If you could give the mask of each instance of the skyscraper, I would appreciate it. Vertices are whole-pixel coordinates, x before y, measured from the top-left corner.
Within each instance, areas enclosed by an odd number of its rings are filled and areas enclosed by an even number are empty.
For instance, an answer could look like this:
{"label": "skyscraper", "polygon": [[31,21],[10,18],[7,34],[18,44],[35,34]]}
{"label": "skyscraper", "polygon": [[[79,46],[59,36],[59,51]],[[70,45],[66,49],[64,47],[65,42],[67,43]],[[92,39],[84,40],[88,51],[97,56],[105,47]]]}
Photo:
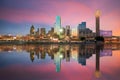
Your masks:
{"label": "skyscraper", "polygon": [[40,30],[40,34],[42,38],[44,38],[46,34],[46,29],[45,28],[41,28]]}
{"label": "skyscraper", "polygon": [[70,25],[67,25],[65,30],[65,34],[66,36],[70,36]]}
{"label": "skyscraper", "polygon": [[36,32],[36,36],[39,36],[40,32],[39,31],[39,27]]}
{"label": "skyscraper", "polygon": [[100,11],[98,9],[95,14],[96,20],[96,36],[100,36]]}
{"label": "skyscraper", "polygon": [[35,35],[35,29],[33,25],[32,25],[30,29],[30,34],[31,36]]}
{"label": "skyscraper", "polygon": [[56,26],[60,28],[61,26],[61,17],[60,16],[56,16]]}
{"label": "skyscraper", "polygon": [[56,22],[54,26],[55,26],[54,28],[55,30],[53,31],[59,35],[60,31],[59,31],[61,28],[61,20],[60,16],[56,16]]}
{"label": "skyscraper", "polygon": [[78,29],[86,29],[86,22],[82,22],[82,23],[78,25]]}

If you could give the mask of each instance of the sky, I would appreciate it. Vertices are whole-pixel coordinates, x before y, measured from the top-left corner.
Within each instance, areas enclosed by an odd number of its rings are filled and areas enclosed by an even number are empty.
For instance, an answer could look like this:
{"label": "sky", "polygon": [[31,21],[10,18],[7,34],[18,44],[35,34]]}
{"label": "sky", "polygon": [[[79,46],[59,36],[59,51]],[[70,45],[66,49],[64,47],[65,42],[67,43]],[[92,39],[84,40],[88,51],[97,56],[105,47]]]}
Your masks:
{"label": "sky", "polygon": [[79,24],[83,21],[86,21],[87,23],[87,27],[95,31],[95,12],[98,8],[101,12],[100,21],[100,29],[103,30],[111,30],[113,31],[113,35],[118,36],[120,36],[120,4],[120,0],[0,0],[0,34],[19,34],[24,35],[29,34],[29,30],[32,24],[33,25],[34,25],[37,31],[37,28],[45,27],[48,31],[53,26],[55,22],[55,18],[57,15],[61,16],[62,27],[66,27],[64,26],[69,25],[72,27],[70,28],[76,28],[78,24]]}

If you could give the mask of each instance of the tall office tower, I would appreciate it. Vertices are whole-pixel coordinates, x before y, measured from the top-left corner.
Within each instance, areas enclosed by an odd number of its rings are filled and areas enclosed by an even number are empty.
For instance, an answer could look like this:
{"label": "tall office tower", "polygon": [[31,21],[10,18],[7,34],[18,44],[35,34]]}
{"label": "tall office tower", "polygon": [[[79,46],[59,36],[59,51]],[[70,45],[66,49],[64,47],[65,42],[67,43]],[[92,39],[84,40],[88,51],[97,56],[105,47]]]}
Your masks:
{"label": "tall office tower", "polygon": [[36,36],[39,36],[40,31],[39,33],[39,27],[36,32]]}
{"label": "tall office tower", "polygon": [[71,33],[71,37],[78,38],[78,32],[77,28],[72,28]]}
{"label": "tall office tower", "polygon": [[33,25],[32,25],[30,29],[30,34],[31,36],[35,35],[35,29]]}
{"label": "tall office tower", "polygon": [[96,20],[96,36],[100,36],[100,11],[98,9],[95,14]]}
{"label": "tall office tower", "polygon": [[54,30],[55,28],[55,34],[56,32],[59,36],[60,31],[59,31],[61,28],[61,20],[60,16],[56,16],[56,21],[55,26]]}
{"label": "tall office tower", "polygon": [[44,36],[45,38],[46,32],[45,28],[41,28],[40,30],[40,34],[43,38]]}
{"label": "tall office tower", "polygon": [[78,29],[86,29],[86,22],[82,22],[82,23],[78,25]]}
{"label": "tall office tower", "polygon": [[70,25],[67,25],[65,30],[65,34],[66,36],[70,36]]}

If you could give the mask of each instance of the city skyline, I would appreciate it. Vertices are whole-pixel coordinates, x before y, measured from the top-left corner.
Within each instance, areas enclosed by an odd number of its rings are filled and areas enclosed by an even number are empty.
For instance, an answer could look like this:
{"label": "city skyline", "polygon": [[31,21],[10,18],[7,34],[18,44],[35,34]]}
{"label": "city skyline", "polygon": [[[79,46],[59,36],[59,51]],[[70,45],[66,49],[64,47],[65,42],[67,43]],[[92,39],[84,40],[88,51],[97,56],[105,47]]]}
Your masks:
{"label": "city skyline", "polygon": [[106,0],[102,1],[96,0],[87,1],[69,0],[62,1],[64,0],[51,0],[53,1],[45,0],[37,0],[33,2],[32,0],[26,1],[21,1],[11,0],[9,1],[5,0],[1,0],[0,3],[0,8],[1,12],[0,17],[0,34],[7,34],[9,33],[14,34],[18,34],[27,35],[25,34],[29,33],[29,29],[32,24],[37,28],[45,27],[48,31],[54,25],[55,21],[55,16],[60,15],[62,19],[61,21],[62,27],[66,27],[64,26],[69,25],[73,28],[78,26],[77,25],[84,21],[87,22],[87,27],[91,29],[95,32],[95,13],[96,9],[102,10],[101,11],[102,13],[100,21],[100,29],[103,30],[111,30],[113,31],[113,35],[118,36],[120,35],[120,31],[119,14],[120,10],[119,9],[119,0]]}

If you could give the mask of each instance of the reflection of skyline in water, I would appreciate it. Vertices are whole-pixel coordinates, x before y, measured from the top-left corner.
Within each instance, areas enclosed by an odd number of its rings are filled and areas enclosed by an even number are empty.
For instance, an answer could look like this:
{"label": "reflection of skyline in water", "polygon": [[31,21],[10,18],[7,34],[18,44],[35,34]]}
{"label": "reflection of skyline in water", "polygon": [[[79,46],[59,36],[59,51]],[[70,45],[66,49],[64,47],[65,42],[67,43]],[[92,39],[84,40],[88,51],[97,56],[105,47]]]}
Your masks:
{"label": "reflection of skyline in water", "polygon": [[[74,44],[68,45],[58,45],[56,44],[52,45],[6,45],[8,46],[4,45],[0,45],[0,51],[1,55],[3,53],[9,53],[7,54],[15,53],[10,56],[18,55],[19,57],[18,61],[15,62],[11,61],[16,59],[12,59],[10,62],[7,60],[5,61],[8,61],[8,62],[4,63],[7,65],[12,64],[10,63],[15,64],[22,64],[18,62],[19,60],[24,59],[26,58],[24,57],[23,59],[22,56],[27,56],[26,59],[30,61],[29,64],[31,64],[36,63],[36,59],[38,63],[34,65],[40,64],[39,63],[41,64],[41,66],[44,65],[44,62],[41,63],[41,61],[44,61],[46,61],[48,65],[49,63],[50,62],[45,60],[47,59],[52,61],[50,61],[51,63],[49,64],[53,63],[54,68],[51,69],[55,70],[56,68],[56,72],[61,72],[65,69],[63,69],[63,65],[60,65],[64,62],[68,62],[68,63],[64,63],[65,66],[65,64],[69,67],[67,64],[74,61],[76,64],[76,61],[78,65],[87,67],[91,64],[90,61],[89,61],[92,56],[96,57],[95,58],[93,61],[95,65],[94,71],[96,78],[98,78],[104,74],[100,73],[104,71],[101,71],[100,67],[101,63],[100,65],[100,59],[101,59],[100,57],[110,56],[110,58],[113,54],[111,53],[115,50],[120,50],[120,45],[116,44],[112,45],[103,45],[87,44],[81,44],[77,45],[77,44],[72,45]],[[24,52],[28,54],[21,54],[21,56],[20,56],[16,53],[24,53]],[[23,62],[26,63],[26,61],[22,60]],[[10,57],[13,58],[15,57]],[[104,59],[103,57],[102,59]],[[6,59],[2,59],[4,60]],[[73,66],[75,66],[74,64]],[[6,58],[7,59],[7,56]]]}
{"label": "reflection of skyline in water", "polygon": [[120,48],[120,46],[116,44],[112,45],[97,46],[92,44],[86,45],[85,44],[79,45],[59,45],[56,44],[52,45],[11,45],[5,46],[7,45],[1,45],[0,48],[0,52],[6,51],[10,52],[15,51],[25,51],[31,54],[28,55],[30,55],[30,59],[33,63],[34,61],[34,60],[38,58],[39,59],[44,59],[46,58],[46,54],[47,55],[53,60],[56,67],[56,72],[59,72],[61,68],[61,62],[62,60],[66,60],[66,62],[70,62],[71,59],[73,59],[79,63],[80,64],[84,66],[86,65],[86,59],[88,59],[94,54],[96,54],[96,70],[96,74],[100,74],[98,73],[97,73],[99,70],[99,57],[108,56],[112,56],[112,50],[115,50]]}

